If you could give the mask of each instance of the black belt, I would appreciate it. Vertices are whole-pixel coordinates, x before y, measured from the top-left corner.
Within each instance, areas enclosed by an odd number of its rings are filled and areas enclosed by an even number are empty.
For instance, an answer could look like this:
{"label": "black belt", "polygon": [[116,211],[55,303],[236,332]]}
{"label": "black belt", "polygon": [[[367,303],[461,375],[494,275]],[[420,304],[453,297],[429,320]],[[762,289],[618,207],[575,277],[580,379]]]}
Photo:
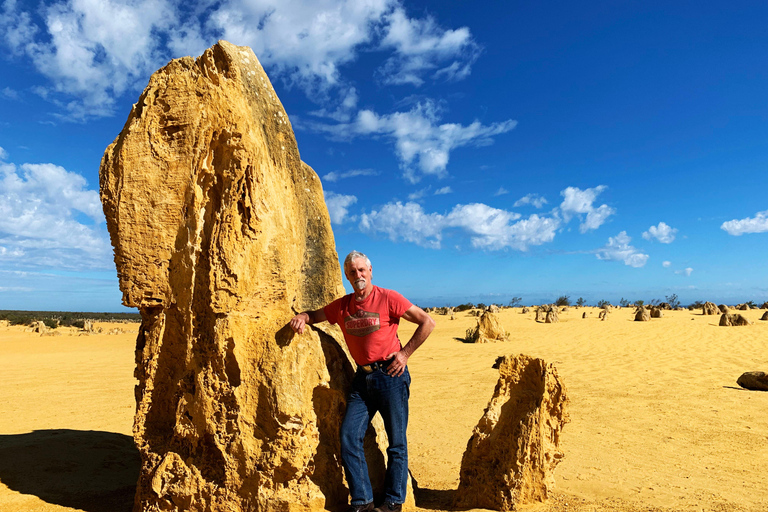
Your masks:
{"label": "black belt", "polygon": [[395,359],[394,358],[384,361],[378,361],[365,365],[358,366],[367,373],[371,373],[376,370],[384,371],[392,362]]}

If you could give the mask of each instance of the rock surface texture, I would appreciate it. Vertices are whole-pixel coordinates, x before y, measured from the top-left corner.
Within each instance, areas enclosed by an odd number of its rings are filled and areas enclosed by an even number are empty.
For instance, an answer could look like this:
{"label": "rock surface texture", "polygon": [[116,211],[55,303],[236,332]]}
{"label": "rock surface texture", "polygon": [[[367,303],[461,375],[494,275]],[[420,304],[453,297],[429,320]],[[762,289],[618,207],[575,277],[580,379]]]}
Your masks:
{"label": "rock surface texture", "polygon": [[[133,511],[271,511],[336,510],[348,501],[340,460],[338,431],[353,370],[338,331],[317,325],[296,336],[286,324],[296,312],[319,307],[344,294],[336,250],[321,185],[316,173],[301,160],[290,122],[266,75],[250,48],[219,42],[197,59],[179,58],[156,72],[131,112],[121,133],[105,152],[100,169],[101,194],[125,305],[139,308],[143,319],[136,345],[137,379],[134,437],[143,461]],[[368,459],[376,478],[383,470],[383,457],[372,434]]]}
{"label": "rock surface texture", "polygon": [[522,354],[515,357],[505,356],[498,363],[500,375],[492,397],[470,439],[462,459],[456,507],[481,508],[509,511],[520,505],[541,502],[547,498],[554,485],[553,471],[564,456],[560,448],[560,437],[563,426],[568,422],[566,390],[554,366]]}

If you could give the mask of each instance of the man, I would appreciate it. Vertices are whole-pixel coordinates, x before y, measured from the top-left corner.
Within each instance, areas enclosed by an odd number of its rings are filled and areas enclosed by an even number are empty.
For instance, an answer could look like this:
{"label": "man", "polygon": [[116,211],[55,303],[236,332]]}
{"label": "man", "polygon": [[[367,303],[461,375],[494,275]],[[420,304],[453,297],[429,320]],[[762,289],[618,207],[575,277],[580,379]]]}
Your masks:
{"label": "man", "polygon": [[[341,454],[350,490],[351,500],[350,512],[372,511],[385,512],[399,512],[405,499],[408,479],[408,464],[406,435],[410,378],[407,366],[408,359],[426,339],[434,328],[435,322],[428,314],[396,292],[375,286],[371,282],[372,266],[368,256],[353,250],[344,261],[344,273],[355,291],[318,310],[299,313],[290,322],[291,329],[300,334],[304,332],[305,326],[324,321],[340,325],[350,352],[358,366],[347,400],[347,407],[341,430]],[[371,420],[377,411],[381,414],[389,441],[384,504],[374,510],[373,495],[363,448],[364,435]],[[419,325],[406,346],[401,346],[397,333],[400,317]]]}

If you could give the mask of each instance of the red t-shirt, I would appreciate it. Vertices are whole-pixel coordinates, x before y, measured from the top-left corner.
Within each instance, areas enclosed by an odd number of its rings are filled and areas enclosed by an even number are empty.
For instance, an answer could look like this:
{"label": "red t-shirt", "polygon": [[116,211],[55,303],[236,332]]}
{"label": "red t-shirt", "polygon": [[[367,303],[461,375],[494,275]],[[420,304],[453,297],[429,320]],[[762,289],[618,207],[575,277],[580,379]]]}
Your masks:
{"label": "red t-shirt", "polygon": [[400,317],[413,305],[400,294],[394,291],[374,286],[371,293],[363,301],[356,301],[354,294],[346,295],[324,307],[324,312],[328,321],[332,324],[339,324],[341,328],[352,357],[360,365],[382,360],[388,355],[401,349],[397,331]]}

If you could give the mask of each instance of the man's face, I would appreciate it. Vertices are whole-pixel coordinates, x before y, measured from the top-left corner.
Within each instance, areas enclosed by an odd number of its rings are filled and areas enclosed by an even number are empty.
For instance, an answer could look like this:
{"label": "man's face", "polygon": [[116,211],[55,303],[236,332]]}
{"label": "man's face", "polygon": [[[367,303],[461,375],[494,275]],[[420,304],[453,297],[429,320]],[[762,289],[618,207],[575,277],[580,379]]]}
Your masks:
{"label": "man's face", "polygon": [[365,258],[356,258],[351,261],[345,267],[345,275],[350,283],[356,291],[363,291],[371,281],[372,269],[366,262]]}

